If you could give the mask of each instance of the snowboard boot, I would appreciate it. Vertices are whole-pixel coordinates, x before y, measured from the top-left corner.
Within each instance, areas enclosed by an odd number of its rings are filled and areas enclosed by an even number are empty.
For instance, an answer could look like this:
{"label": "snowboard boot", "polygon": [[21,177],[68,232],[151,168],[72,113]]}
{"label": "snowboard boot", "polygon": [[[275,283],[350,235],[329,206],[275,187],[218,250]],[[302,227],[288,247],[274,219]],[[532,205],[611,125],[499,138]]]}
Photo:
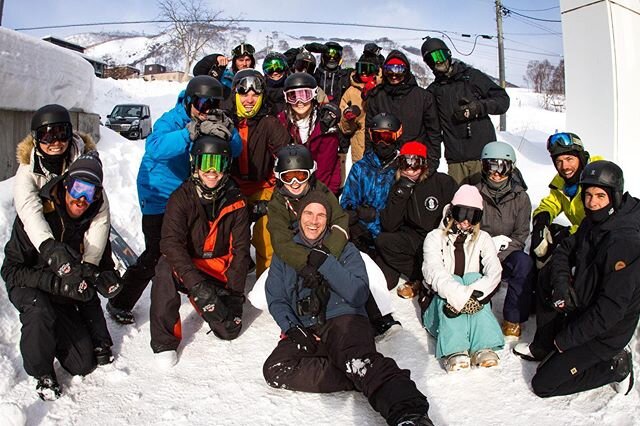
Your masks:
{"label": "snowboard boot", "polygon": [[135,318],[131,311],[114,307],[109,301],[106,306],[107,311],[113,320],[120,324],[125,325],[133,324],[135,322]]}
{"label": "snowboard boot", "polygon": [[429,418],[428,414],[424,413],[425,414],[408,414],[401,417],[397,422],[397,426],[432,426],[434,425],[430,418]]}
{"label": "snowboard boot", "polygon": [[504,320],[501,327],[504,337],[506,341],[516,341],[520,339],[521,333],[521,323],[515,323]]}
{"label": "snowboard boot", "polygon": [[530,349],[530,343],[517,343],[512,350],[513,353],[523,359],[529,361],[539,361],[532,353]]}
{"label": "snowboard boot", "polygon": [[471,359],[471,363],[474,367],[478,367],[487,368],[498,366],[499,362],[499,358],[497,354],[491,349],[481,349],[474,353]]}
{"label": "snowboard boot", "polygon": [[161,370],[167,370],[175,366],[178,362],[177,350],[168,350],[160,352],[154,354],[154,360],[157,367]]}
{"label": "snowboard boot", "polygon": [[405,299],[411,299],[415,297],[418,293],[421,285],[421,280],[414,281],[408,281],[397,287],[397,292],[398,296]]}
{"label": "snowboard boot", "polygon": [[61,387],[58,382],[54,374],[50,375],[44,375],[38,378],[37,379],[36,391],[39,397],[44,401],[53,401],[57,399],[61,396]]}
{"label": "snowboard boot", "polygon": [[396,332],[402,329],[402,326],[400,322],[394,319],[394,318],[391,314],[387,314],[378,319],[373,321],[372,324],[374,328],[375,336],[375,340],[379,341],[387,338]]}
{"label": "snowboard boot", "polygon": [[619,353],[613,357],[611,364],[612,371],[614,369],[616,380],[611,385],[617,393],[628,395],[633,387],[634,383],[634,377],[632,357],[629,347],[625,348]]}
{"label": "snowboard boot", "polygon": [[468,351],[463,351],[451,354],[446,358],[445,363],[445,368],[448,373],[453,372],[460,371],[469,370],[470,366],[470,359]]}
{"label": "snowboard boot", "polygon": [[94,353],[96,357],[96,361],[98,366],[102,366],[110,364],[114,361],[114,357],[111,350],[110,346],[106,345],[102,345],[94,348]]}

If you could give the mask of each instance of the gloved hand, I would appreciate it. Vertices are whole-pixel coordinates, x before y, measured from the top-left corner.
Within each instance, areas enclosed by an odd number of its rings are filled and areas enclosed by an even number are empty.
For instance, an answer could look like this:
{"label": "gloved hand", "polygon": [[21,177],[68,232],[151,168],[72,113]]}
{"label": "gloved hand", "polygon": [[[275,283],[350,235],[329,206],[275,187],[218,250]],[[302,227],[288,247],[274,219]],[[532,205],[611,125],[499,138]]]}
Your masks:
{"label": "gloved hand", "polygon": [[82,276],[82,268],[78,264],[70,273],[61,277],[54,277],[49,293],[56,295],[69,298],[81,302],[86,302],[92,299],[95,295],[95,291]]}
{"label": "gloved hand", "polygon": [[222,322],[228,317],[229,311],[227,307],[220,298],[215,284],[205,280],[194,285],[191,289],[189,294],[195,304],[201,312],[202,317],[209,323],[212,322]]}
{"label": "gloved hand", "polygon": [[313,266],[317,271],[320,267],[324,262],[327,258],[329,253],[327,249],[321,246],[317,248],[312,248],[307,258],[307,264]]}
{"label": "gloved hand", "polygon": [[462,314],[467,314],[472,315],[478,313],[484,306],[488,302],[488,298],[484,302],[480,302],[480,300],[484,294],[480,291],[474,290],[472,294],[463,307],[461,311],[457,311],[453,306],[447,303],[443,307],[443,313],[449,318],[454,318]]}
{"label": "gloved hand", "polygon": [[206,117],[208,118],[201,123],[199,128],[200,134],[216,136],[223,139],[228,140],[231,138],[231,131],[233,127],[233,122],[220,110],[215,110]]}
{"label": "gloved hand", "polygon": [[97,266],[86,262],[82,264],[82,275],[86,282],[96,290],[99,294],[108,299],[116,296],[123,288],[119,274],[115,271],[111,270],[100,272]]}
{"label": "gloved hand", "polygon": [[565,281],[561,283],[557,282],[552,290],[551,300],[553,304],[553,308],[557,311],[563,313],[568,313],[574,311],[577,307],[577,297],[574,289],[570,282]]}
{"label": "gloved hand", "polygon": [[465,122],[481,117],[485,115],[485,108],[484,104],[480,101],[464,102],[467,100],[463,98],[461,101],[461,105],[454,112],[454,119],[459,122]]}
{"label": "gloved hand", "polygon": [[319,338],[314,334],[308,330],[297,325],[290,328],[285,334],[291,342],[297,345],[297,349],[309,353],[314,353],[317,349]]}
{"label": "gloved hand", "polygon": [[[533,228],[531,236],[531,240],[530,251],[535,253],[535,249],[536,251],[545,238],[544,233],[545,228],[549,226],[551,222],[551,218],[549,212],[541,212],[534,216],[533,221]],[[542,246],[538,251],[546,251]],[[546,253],[542,253],[543,256]]]}
{"label": "gloved hand", "polygon": [[75,265],[79,266],[80,257],[79,253],[64,243],[56,241],[51,238],[44,241],[39,248],[40,256],[49,266],[52,272],[61,277],[72,272],[72,269]]}
{"label": "gloved hand", "polygon": [[363,206],[358,206],[356,209],[359,219],[366,223],[369,223],[375,221],[377,214],[377,212],[375,208],[367,205],[361,205]]}
{"label": "gloved hand", "polygon": [[322,105],[319,110],[319,119],[322,133],[328,132],[336,127],[340,120],[341,116],[340,110],[336,105],[329,103]]}
{"label": "gloved hand", "polygon": [[258,200],[253,203],[250,211],[249,218],[251,222],[255,222],[263,216],[267,214],[268,210],[267,211],[268,200]]}
{"label": "gloved hand", "polygon": [[356,210],[351,209],[347,209],[345,210],[349,218],[349,226],[352,226],[358,223],[359,219],[358,214],[356,211]]}
{"label": "gloved hand", "polygon": [[402,196],[407,194],[407,196],[411,194],[416,184],[416,182],[405,176],[401,176],[394,185],[394,193]]}
{"label": "gloved hand", "polygon": [[344,119],[348,121],[352,121],[356,119],[360,116],[362,112],[360,108],[356,105],[352,105],[349,102],[349,106],[343,110],[343,115]]}
{"label": "gloved hand", "polygon": [[186,128],[188,129],[189,133],[189,137],[191,141],[195,141],[198,137],[200,135],[199,128],[199,124],[198,120],[194,119],[187,124]]}
{"label": "gloved hand", "polygon": [[512,239],[504,235],[500,235],[492,237],[492,240],[495,246],[497,252],[505,251],[508,248],[509,244],[512,240]]}

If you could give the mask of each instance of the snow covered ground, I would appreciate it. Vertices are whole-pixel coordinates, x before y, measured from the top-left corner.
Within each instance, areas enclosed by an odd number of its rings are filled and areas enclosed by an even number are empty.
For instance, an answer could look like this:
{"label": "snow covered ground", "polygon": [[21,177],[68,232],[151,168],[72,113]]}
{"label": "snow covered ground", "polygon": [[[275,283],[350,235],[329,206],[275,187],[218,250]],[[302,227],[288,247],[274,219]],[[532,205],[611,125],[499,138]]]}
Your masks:
{"label": "snow covered ground", "polygon": [[[57,374],[64,388],[63,395],[57,402],[42,402],[35,393],[35,381],[25,374],[19,350],[20,325],[18,313],[8,300],[4,289],[0,291],[0,424],[84,425],[91,424],[122,425],[197,425],[201,424],[234,425],[352,424],[383,425],[383,419],[371,409],[363,396],[354,392],[319,395],[271,389],[262,378],[262,364],[278,341],[279,329],[268,313],[245,305],[244,331],[237,340],[225,343],[206,333],[207,329],[185,298],[181,311],[184,339],[179,350],[180,362],[168,372],[155,369],[149,342],[149,296],[148,289],[134,311],[138,322],[132,326],[122,326],[107,320],[114,342],[115,362],[84,377],[71,377],[56,364]],[[515,357],[508,346],[500,352],[501,364],[499,368],[448,375],[434,356],[434,342],[420,325],[414,302],[394,296],[395,317],[403,323],[403,330],[379,344],[379,350],[395,359],[401,367],[409,369],[418,386],[428,397],[431,405],[430,416],[437,425],[504,425],[519,424],[542,425],[640,425],[640,385],[628,396],[617,395],[609,386],[572,396],[543,400],[532,394],[529,383],[537,365]],[[511,143],[518,152],[518,163],[529,186],[529,193],[534,205],[548,191],[547,184],[555,172],[544,147],[546,137],[557,129],[564,130],[565,115],[540,109],[535,96],[527,90],[510,90],[511,106],[508,116],[508,131],[500,134],[499,139]],[[112,204],[112,222],[139,253],[143,246],[135,180],[145,141],[130,141],[103,127],[99,148],[105,168],[105,185]],[[101,80],[95,80],[95,110],[105,118],[115,104],[134,101],[150,104],[154,120],[174,105],[178,92],[184,85],[180,83]],[[0,248],[8,241],[15,214],[12,201],[13,179],[0,182]],[[640,332],[632,340],[635,370],[640,375]],[[534,319],[525,324],[524,340],[530,340],[534,330]],[[503,293],[498,293],[493,309],[500,320]],[[628,182],[628,190],[640,196],[640,182]],[[255,278],[252,273],[247,287],[252,287]]]}

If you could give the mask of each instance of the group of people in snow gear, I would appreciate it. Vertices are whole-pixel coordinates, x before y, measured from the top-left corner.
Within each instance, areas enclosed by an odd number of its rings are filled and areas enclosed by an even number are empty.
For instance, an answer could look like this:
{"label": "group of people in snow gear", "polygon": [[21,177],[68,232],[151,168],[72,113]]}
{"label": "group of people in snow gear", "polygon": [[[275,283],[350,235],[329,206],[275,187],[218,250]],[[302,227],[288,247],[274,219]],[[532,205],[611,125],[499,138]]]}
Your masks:
{"label": "group of people in snow gear", "polygon": [[[532,205],[511,144],[498,142],[489,115],[506,113],[510,97],[483,73],[453,58],[443,40],[428,38],[422,46],[423,59],[437,78],[425,89],[417,85],[408,57],[396,49],[383,58],[377,45],[368,43],[353,69],[341,69],[342,47],[334,41],[267,55],[258,72],[254,48],[245,42],[234,48],[231,60],[218,53],[202,58],[173,109],[160,116],[146,142],[137,180],[145,250],[121,278],[114,270],[108,238],[110,221],[101,163],[90,137],[74,132],[66,108],[49,104],[35,113],[31,133],[19,145],[15,197],[17,215],[2,270],[10,300],[20,312],[23,325],[21,347],[26,372],[37,379],[37,390],[42,399],[54,399],[61,394],[52,364],[55,357],[70,374],[87,374],[97,365],[112,362],[111,341],[97,293],[109,299],[105,309],[120,325],[135,322],[132,310],[152,278],[150,318],[151,346],[160,366],[174,366],[182,336],[180,316],[181,293],[185,294],[216,337],[228,341],[241,335],[246,278],[253,266],[249,246],[255,246],[256,291],[261,291],[283,335],[264,365],[264,378],[270,386],[308,392],[361,391],[389,424],[429,425],[428,402],[404,369],[377,351],[374,340],[401,328],[389,304],[389,289],[406,298],[418,297],[421,323],[436,340],[435,354],[448,372],[497,366],[505,340],[518,340],[534,306],[537,329],[532,344],[518,343],[512,351],[527,360],[542,361],[532,382],[533,391],[542,397],[568,394],[612,383],[625,393],[634,385],[631,352],[626,348],[640,317],[640,288],[636,264],[640,227],[636,198],[624,192],[622,170],[613,163],[589,155],[577,134],[551,134],[546,145],[557,171],[549,192],[533,213],[530,254],[525,253]],[[507,284],[501,325],[492,309],[492,299],[503,281]],[[350,147],[353,163],[347,178],[341,157]],[[448,174],[439,173],[440,145],[444,143]],[[573,225],[567,228],[552,222],[563,212]],[[322,54],[318,70],[312,51]]]}

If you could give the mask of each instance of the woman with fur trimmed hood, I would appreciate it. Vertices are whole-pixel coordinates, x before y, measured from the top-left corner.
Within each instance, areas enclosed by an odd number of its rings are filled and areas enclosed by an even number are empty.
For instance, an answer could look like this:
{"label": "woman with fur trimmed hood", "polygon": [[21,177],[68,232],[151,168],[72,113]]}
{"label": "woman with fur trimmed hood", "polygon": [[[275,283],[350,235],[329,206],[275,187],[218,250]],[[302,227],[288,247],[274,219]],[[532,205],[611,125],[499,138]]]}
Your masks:
{"label": "woman with fur trimmed hood", "polygon": [[[61,248],[57,247],[50,227],[44,218],[42,204],[38,192],[48,182],[66,172],[70,164],[82,154],[96,149],[95,143],[89,135],[73,131],[69,112],[62,105],[50,104],[39,109],[32,118],[31,131],[18,145],[16,152],[19,167],[16,173],[14,191],[14,202],[17,213],[24,226],[30,240],[44,258],[49,258],[57,252],[59,257]],[[104,193],[104,202],[84,237],[84,245],[83,262],[99,265],[109,235],[110,221],[108,201]]]}

